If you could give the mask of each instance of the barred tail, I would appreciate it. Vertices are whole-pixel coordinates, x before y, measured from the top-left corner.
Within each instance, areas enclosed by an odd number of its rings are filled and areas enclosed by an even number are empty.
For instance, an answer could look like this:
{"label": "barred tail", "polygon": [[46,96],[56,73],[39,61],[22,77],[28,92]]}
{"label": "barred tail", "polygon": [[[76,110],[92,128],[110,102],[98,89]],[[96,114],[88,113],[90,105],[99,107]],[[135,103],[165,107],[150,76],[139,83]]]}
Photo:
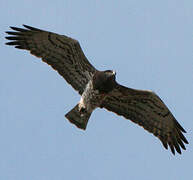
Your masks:
{"label": "barred tail", "polygon": [[68,112],[65,116],[70,122],[74,124],[79,128],[85,130],[89,119],[91,115],[92,112],[88,113],[90,112],[87,112],[81,113],[78,108],[78,103],[72,110]]}

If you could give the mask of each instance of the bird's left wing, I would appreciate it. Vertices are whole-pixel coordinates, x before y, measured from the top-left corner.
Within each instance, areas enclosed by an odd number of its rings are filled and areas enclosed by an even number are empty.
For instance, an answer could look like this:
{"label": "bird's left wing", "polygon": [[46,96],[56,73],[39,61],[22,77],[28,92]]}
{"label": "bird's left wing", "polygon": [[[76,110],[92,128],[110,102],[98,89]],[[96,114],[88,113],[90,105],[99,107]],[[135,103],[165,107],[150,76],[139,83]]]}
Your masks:
{"label": "bird's left wing", "polygon": [[96,70],[89,62],[83,52],[78,41],[69,37],[46,31],[25,25],[24,24],[25,29],[14,27],[10,28],[16,31],[9,31],[5,32],[10,35],[12,35],[5,38],[12,41],[5,43],[8,45],[12,45],[16,47],[16,48],[28,50],[34,55],[38,57],[41,57],[43,61],[50,65],[62,76],[63,76],[66,81],[76,90],[81,94],[82,94],[86,85]]}
{"label": "bird's left wing", "polygon": [[117,84],[117,86],[104,101],[101,106],[101,108],[105,108],[110,111],[114,112],[119,115],[123,116],[127,119],[129,119],[135,123],[141,126],[145,129],[152,133],[160,139],[164,147],[167,149],[169,144],[171,150],[174,155],[176,151],[181,154],[181,148],[185,149],[184,143],[188,144],[188,142],[182,133],[186,132],[173,116],[167,107],[163,102],[156,94],[151,91],[137,90],[125,87],[121,85]]}

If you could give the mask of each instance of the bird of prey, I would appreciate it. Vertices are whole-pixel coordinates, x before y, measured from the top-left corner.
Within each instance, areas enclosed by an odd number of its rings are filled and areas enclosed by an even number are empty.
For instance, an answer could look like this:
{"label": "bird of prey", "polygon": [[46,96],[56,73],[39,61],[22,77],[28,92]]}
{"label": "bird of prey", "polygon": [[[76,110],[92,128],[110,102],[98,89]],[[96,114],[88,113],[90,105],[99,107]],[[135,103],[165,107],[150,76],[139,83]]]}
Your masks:
{"label": "bird of prey", "polygon": [[101,71],[97,70],[87,59],[82,50],[78,41],[69,37],[46,31],[25,25],[22,25],[26,28],[10,27],[13,31],[8,31],[6,32],[9,36],[5,38],[11,40],[5,44],[15,46],[15,48],[29,50],[31,54],[41,58],[45,62],[58,72],[81,96],[80,100],[74,108],[65,115],[68,120],[79,128],[85,130],[89,119],[93,111],[97,108],[104,108],[124,117],[141,126],[145,129],[159,138],[165,148],[168,149],[168,144],[172,152],[174,155],[176,150],[181,155],[181,148],[185,150],[186,149],[184,143],[189,144],[183,133],[187,133],[184,129],[178,122],[164,103],[154,92],[150,91],[128,88],[116,82],[116,72],[111,70]]}

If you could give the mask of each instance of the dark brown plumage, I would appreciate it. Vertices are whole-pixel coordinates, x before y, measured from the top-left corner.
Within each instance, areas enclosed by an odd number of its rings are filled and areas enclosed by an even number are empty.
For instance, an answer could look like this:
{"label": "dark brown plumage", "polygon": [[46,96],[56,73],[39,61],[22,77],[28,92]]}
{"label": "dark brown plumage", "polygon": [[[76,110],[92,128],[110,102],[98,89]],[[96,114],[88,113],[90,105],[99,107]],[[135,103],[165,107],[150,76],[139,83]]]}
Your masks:
{"label": "dark brown plumage", "polygon": [[[105,71],[97,71],[93,76],[93,88],[97,90],[99,90],[100,93],[108,93],[113,90],[116,86],[117,84],[115,80],[115,75],[116,73],[109,70]],[[114,76],[110,75],[113,73],[114,73]]]}
{"label": "dark brown plumage", "polygon": [[30,26],[24,25],[25,29],[14,27],[10,28],[16,31],[9,31],[5,32],[10,35],[12,35],[5,38],[12,41],[5,43],[8,45],[12,45],[19,49],[29,50],[31,54],[32,54],[38,57],[41,57],[43,61],[52,66],[68,83],[72,85],[72,87],[76,90],[81,94],[82,94],[86,85],[91,78],[92,74],[96,72],[96,70],[89,62],[83,52],[78,41],[64,35],[59,35],[54,33],[41,30]]}
{"label": "dark brown plumage", "polygon": [[125,87],[121,85],[118,85],[103,102],[101,106],[103,109],[103,107],[110,111],[114,112],[126,118],[131,120],[141,126],[145,129],[152,133],[160,139],[164,147],[168,150],[168,144],[173,154],[175,154],[175,150],[181,154],[180,146],[184,150],[186,149],[184,143],[188,144],[188,142],[182,133],[187,133],[182,127],[176,120],[162,100],[154,93],[151,91],[146,91],[133,89]]}
{"label": "dark brown plumage", "polygon": [[128,88],[118,84],[115,79],[115,73],[109,70],[105,71],[98,71],[90,64],[83,52],[79,44],[76,40],[64,35],[61,35],[24,25],[25,29],[15,27],[11,27],[12,31],[5,32],[10,36],[5,38],[11,40],[5,44],[15,46],[16,48],[28,50],[34,55],[42,58],[42,60],[53,67],[74,89],[78,91],[81,96],[80,102],[69,112],[65,115],[67,119],[81,129],[86,129],[87,123],[93,110],[98,107],[106,109],[133,121],[160,139],[164,147],[168,150],[168,145],[174,155],[176,151],[181,154],[181,148],[185,150],[186,149],[184,144],[188,144],[188,142],[182,133],[187,133],[177,121],[163,102],[154,92],[139,90]]}

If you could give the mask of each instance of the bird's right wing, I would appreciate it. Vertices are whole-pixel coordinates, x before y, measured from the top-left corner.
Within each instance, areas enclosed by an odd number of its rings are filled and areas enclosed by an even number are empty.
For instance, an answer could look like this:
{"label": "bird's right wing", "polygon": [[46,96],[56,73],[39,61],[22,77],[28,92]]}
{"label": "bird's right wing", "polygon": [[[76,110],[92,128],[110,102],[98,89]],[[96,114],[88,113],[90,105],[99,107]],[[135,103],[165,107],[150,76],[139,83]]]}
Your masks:
{"label": "bird's right wing", "polygon": [[166,149],[167,149],[169,144],[171,150],[174,155],[176,151],[181,154],[181,148],[185,149],[184,143],[188,144],[188,142],[182,133],[186,132],[182,127],[177,121],[167,107],[163,102],[156,94],[151,91],[147,91],[131,89],[118,84],[117,86],[104,101],[101,106],[101,108],[106,108],[106,109],[124,117],[143,127],[145,129],[152,133],[159,138]]}
{"label": "bird's right wing", "polygon": [[28,50],[34,55],[41,58],[45,62],[50,65],[62,76],[63,76],[66,81],[76,90],[81,94],[82,94],[86,85],[93,75],[96,70],[89,62],[83,52],[78,41],[69,37],[38,29],[30,26],[24,25],[25,29],[14,27],[10,28],[16,31],[11,31],[5,32],[10,35],[12,35],[5,38],[12,41],[5,43],[8,45],[12,45],[16,47],[16,48]]}

